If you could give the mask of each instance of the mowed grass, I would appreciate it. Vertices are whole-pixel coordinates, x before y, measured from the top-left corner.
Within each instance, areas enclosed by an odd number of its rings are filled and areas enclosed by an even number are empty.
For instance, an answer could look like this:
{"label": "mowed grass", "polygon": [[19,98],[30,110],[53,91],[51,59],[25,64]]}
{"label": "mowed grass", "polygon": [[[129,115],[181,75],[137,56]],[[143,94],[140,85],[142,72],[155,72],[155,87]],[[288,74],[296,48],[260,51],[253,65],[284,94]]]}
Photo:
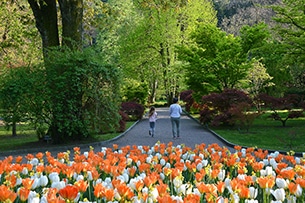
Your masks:
{"label": "mowed grass", "polygon": [[254,147],[273,150],[284,151],[305,152],[305,118],[300,118],[288,119],[284,128],[281,122],[269,118],[270,113],[265,113],[255,120],[252,126],[250,128],[248,133],[243,129],[239,129],[235,126],[236,127],[211,127],[209,128],[228,141],[234,144],[247,147]]}
{"label": "mowed grass", "polygon": [[[17,136],[13,137],[12,134],[11,129],[7,130],[6,126],[0,125],[0,152],[4,152],[12,150],[25,149],[30,147],[31,148],[35,148],[42,147],[47,148],[56,146],[54,145],[45,141],[39,141],[35,131],[30,125],[23,124],[19,124],[17,127]],[[86,139],[75,141],[67,144],[77,146],[77,144],[84,144],[104,141],[112,139],[121,134],[120,132],[112,132],[114,133],[100,134],[92,135]],[[126,130],[134,124],[134,122],[127,122],[126,125]],[[61,144],[64,145],[68,145],[66,144]],[[55,145],[58,146],[62,146],[60,145]]]}

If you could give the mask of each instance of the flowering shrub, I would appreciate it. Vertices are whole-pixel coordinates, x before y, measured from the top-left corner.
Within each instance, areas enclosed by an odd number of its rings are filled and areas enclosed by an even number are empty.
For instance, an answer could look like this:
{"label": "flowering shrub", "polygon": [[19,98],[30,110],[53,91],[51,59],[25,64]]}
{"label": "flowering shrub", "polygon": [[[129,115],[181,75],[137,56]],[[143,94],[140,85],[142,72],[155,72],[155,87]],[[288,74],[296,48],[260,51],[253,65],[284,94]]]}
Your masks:
{"label": "flowering shrub", "polygon": [[25,157],[16,157],[10,156],[0,162],[0,202],[81,202],[157,202],[161,203],[182,202],[207,202],[211,203],[234,202],[260,203],[281,202],[305,202],[305,196],[305,159],[278,153],[269,153],[260,149],[235,147],[236,152],[232,153],[226,148],[213,144],[206,147],[205,144],[198,145],[193,149],[183,145],[173,146],[171,142],[167,144],[157,142],[153,147],[145,146],[127,146],[119,148],[115,144],[112,149],[102,147],[100,151],[95,152],[92,147],[89,151],[81,153],[81,149],[75,146],[73,154],[66,152],[58,153],[56,157],[52,156],[50,152],[43,153],[29,154]]}

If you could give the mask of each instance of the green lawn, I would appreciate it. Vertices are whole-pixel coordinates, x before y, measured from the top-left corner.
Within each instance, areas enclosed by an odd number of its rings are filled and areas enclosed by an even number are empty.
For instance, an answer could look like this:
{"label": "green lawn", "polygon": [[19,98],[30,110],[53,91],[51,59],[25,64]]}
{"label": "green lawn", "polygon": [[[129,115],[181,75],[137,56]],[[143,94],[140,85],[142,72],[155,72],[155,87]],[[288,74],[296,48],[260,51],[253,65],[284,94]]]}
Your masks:
{"label": "green lawn", "polygon": [[214,131],[228,141],[235,144],[243,146],[263,148],[273,150],[286,151],[305,152],[305,118],[289,119],[288,120],[285,127],[283,127],[280,121],[275,121],[268,117],[269,114],[264,114],[255,120],[253,124],[250,128],[249,132],[244,131],[240,130],[236,127],[209,127]]}
{"label": "green lawn", "polygon": [[[48,143],[45,141],[39,141],[37,135],[36,135],[34,130],[28,125],[22,124],[24,125],[18,125],[17,128],[17,136],[13,137],[12,138],[11,131],[11,130],[8,131],[4,126],[0,126],[0,152],[8,151],[13,150],[22,149],[30,147],[52,147],[52,144]],[[117,136],[122,133],[108,133],[106,134],[97,134],[92,136],[87,139],[86,139],[79,141],[75,141],[75,143],[69,143],[72,144],[84,144],[88,143],[99,142],[112,139],[113,138]],[[135,123],[133,122],[127,122],[126,125],[126,129],[127,129]],[[58,146],[60,145],[55,145]]]}

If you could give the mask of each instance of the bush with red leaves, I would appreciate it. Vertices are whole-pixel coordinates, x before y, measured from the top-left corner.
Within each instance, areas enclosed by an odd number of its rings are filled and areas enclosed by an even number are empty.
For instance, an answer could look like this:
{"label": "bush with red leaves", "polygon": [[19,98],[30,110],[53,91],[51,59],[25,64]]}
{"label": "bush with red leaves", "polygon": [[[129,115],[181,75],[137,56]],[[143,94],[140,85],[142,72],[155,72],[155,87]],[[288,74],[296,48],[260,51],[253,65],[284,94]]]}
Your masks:
{"label": "bush with red leaves", "polygon": [[204,124],[210,124],[215,126],[220,125],[233,125],[235,124],[234,119],[234,115],[231,113],[237,111],[232,111],[232,108],[242,103],[249,104],[251,107],[253,103],[251,98],[244,92],[239,90],[233,89],[227,89],[220,93],[212,93],[208,95],[202,97],[202,105],[206,107],[200,112],[200,122]]}
{"label": "bush with red leaves", "polygon": [[138,103],[134,102],[123,102],[121,105],[121,111],[125,113],[129,116],[128,120],[138,120],[142,118],[144,114],[144,106]]}

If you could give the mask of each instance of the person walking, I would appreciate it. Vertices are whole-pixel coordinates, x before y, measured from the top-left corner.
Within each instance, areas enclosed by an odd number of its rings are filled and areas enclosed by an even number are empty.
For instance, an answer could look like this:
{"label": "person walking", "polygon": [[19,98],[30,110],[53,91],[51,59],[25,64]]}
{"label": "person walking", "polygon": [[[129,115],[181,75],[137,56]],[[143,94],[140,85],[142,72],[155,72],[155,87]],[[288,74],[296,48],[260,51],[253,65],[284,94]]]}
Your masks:
{"label": "person walking", "polygon": [[182,108],[181,107],[178,103],[178,98],[174,98],[173,100],[173,104],[171,104],[169,110],[172,127],[172,131],[173,137],[175,139],[180,137],[180,117],[182,112]]}
{"label": "person walking", "polygon": [[154,137],[155,133],[155,129],[157,117],[157,113],[154,106],[152,106],[149,111],[149,135],[153,137]]}

